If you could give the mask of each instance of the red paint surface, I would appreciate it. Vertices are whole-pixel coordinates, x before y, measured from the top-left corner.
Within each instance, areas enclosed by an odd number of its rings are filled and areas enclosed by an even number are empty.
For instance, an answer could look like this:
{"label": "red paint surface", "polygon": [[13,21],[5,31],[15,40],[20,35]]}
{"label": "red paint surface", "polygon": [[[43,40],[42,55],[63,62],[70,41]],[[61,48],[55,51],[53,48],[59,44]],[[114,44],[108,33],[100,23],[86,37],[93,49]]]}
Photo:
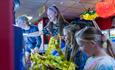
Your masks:
{"label": "red paint surface", "polygon": [[12,1],[14,0],[0,0],[0,70],[14,70],[13,59],[14,58],[13,55],[13,26],[12,28],[13,20],[13,5]]}

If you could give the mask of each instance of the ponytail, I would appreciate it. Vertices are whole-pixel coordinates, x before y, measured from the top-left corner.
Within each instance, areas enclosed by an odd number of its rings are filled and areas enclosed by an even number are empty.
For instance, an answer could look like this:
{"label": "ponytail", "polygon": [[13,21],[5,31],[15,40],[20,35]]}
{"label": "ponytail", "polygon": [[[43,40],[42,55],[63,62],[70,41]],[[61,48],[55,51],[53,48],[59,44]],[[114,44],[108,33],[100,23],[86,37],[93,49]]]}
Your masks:
{"label": "ponytail", "polygon": [[106,40],[107,46],[107,52],[111,57],[115,58],[115,55],[110,41],[108,39]]}

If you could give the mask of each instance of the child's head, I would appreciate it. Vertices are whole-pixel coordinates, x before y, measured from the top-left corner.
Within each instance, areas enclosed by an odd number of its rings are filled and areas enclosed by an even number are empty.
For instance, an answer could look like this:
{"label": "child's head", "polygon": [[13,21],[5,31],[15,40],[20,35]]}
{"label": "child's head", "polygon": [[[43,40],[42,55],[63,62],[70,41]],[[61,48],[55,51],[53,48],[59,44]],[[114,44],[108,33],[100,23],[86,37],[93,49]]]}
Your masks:
{"label": "child's head", "polygon": [[75,37],[75,32],[78,31],[76,25],[69,25],[65,27],[64,27],[63,31],[64,39],[67,43],[71,43],[71,45],[74,40],[75,40],[74,35]]}
{"label": "child's head", "polygon": [[[77,33],[76,32],[75,38],[76,36],[76,40],[79,46],[87,52],[90,56],[95,54],[95,52],[94,51],[98,48],[102,49],[100,48],[110,47],[111,46],[110,43],[108,43],[106,38],[102,33],[101,31],[93,27],[87,27],[85,28],[84,28]],[[107,43],[106,44],[106,45],[103,44]]]}
{"label": "child's head", "polygon": [[[75,39],[75,33],[79,31],[78,30],[76,26],[77,25],[69,25],[65,27],[64,27],[63,31],[64,39],[66,44],[66,48],[68,47],[71,47],[72,51],[71,51],[70,60],[73,61],[75,61],[73,60],[77,57],[76,56],[77,51],[78,53],[79,47]],[[67,52],[67,48],[65,51],[65,54],[69,54],[68,53],[70,54],[70,52],[67,53],[66,50]],[[68,56],[67,55],[67,57],[68,57]]]}
{"label": "child's head", "polygon": [[53,22],[57,17],[58,19],[58,17],[60,13],[58,9],[55,5],[53,5],[47,9],[47,15],[50,21],[51,22]]}
{"label": "child's head", "polygon": [[23,29],[26,27],[24,26],[29,26],[28,18],[25,16],[20,16],[18,17],[17,17],[16,21],[16,25],[17,25]]}

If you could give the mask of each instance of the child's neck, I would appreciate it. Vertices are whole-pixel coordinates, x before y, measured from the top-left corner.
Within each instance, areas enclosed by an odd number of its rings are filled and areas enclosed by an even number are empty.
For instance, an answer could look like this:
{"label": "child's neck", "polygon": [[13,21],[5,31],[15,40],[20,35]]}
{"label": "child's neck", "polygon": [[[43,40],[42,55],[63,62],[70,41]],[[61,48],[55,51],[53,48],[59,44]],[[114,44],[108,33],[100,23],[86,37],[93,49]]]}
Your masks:
{"label": "child's neck", "polygon": [[30,26],[27,26],[23,29],[28,30],[30,29]]}
{"label": "child's neck", "polygon": [[96,52],[95,56],[98,57],[104,56],[108,56],[108,54],[104,51],[106,50],[101,49],[97,52]]}

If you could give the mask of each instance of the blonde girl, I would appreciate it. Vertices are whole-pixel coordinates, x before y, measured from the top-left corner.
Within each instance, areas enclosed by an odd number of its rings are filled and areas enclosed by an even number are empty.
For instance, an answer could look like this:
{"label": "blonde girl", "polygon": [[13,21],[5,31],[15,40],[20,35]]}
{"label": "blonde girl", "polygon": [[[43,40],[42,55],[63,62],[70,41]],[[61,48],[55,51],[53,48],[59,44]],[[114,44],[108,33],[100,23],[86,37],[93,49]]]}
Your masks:
{"label": "blonde girl", "polygon": [[76,32],[75,38],[76,36],[76,40],[78,44],[79,45],[81,50],[86,51],[90,57],[87,61],[85,66],[84,69],[85,70],[115,70],[115,66],[114,53],[112,52],[111,45],[109,41],[109,39],[108,41],[104,35],[103,35],[99,29],[92,27],[87,27],[81,30],[77,33]]}

